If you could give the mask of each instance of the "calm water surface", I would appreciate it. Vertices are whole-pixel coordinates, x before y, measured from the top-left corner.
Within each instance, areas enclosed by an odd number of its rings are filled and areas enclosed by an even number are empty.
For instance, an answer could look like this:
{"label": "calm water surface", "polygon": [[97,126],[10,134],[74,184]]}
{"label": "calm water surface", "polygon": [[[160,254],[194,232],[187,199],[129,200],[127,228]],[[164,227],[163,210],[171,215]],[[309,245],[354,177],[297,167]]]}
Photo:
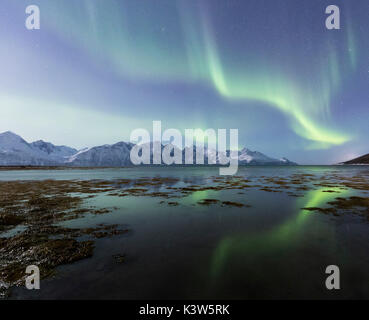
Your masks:
{"label": "calm water surface", "polygon": [[[304,207],[323,207],[336,197],[346,197],[354,195],[369,196],[367,190],[342,189],[337,193],[322,192],[328,188],[318,186],[313,189],[299,192],[300,197],[292,196],[286,192],[266,192],[255,186],[243,190],[199,191],[174,200],[178,202],[178,206],[170,206],[166,203],[171,200],[154,197],[117,197],[101,194],[87,200],[86,205],[114,208],[110,214],[88,216],[66,222],[66,226],[79,227],[107,223],[115,223],[127,226],[131,231],[125,235],[97,240],[93,257],[76,263],[59,267],[56,277],[41,281],[41,290],[31,292],[21,288],[13,289],[12,298],[72,299],[80,298],[115,299],[198,299],[297,298],[369,298],[369,222],[355,213],[336,216],[300,209]],[[123,169],[0,171],[0,180],[95,179],[111,180],[126,178],[133,179],[145,177],[174,177],[180,179],[168,187],[196,185],[204,186],[213,184],[211,178],[218,175],[218,168],[127,168]],[[300,167],[255,167],[241,168],[237,175],[252,181],[251,185],[258,185],[268,177],[284,178],[296,174],[311,174],[317,177],[337,176],[350,177],[368,175],[369,168],[365,166]],[[332,264],[341,267],[341,290],[332,292],[325,289],[325,268]],[[247,204],[252,207],[224,207],[220,205],[202,206],[197,201],[210,198],[225,201],[234,201]],[[125,254],[126,261],[120,264],[112,257],[117,254]]]}

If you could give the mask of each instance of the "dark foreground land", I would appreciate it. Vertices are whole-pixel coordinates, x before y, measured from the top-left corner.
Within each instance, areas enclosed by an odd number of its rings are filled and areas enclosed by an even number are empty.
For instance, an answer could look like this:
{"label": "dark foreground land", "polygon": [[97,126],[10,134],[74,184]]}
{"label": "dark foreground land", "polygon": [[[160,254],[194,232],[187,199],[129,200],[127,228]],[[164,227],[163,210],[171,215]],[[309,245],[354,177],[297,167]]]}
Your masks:
{"label": "dark foreground land", "polygon": [[366,155],[353,159],[344,163],[344,164],[351,165],[360,164],[364,164],[369,165],[369,154],[366,154]]}

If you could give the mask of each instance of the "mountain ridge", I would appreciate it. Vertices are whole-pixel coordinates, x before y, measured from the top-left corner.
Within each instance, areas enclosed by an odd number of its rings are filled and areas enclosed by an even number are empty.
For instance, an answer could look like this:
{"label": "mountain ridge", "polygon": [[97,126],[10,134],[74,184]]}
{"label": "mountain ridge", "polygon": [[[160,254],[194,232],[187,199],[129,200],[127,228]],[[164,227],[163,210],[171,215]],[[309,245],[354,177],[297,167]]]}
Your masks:
{"label": "mountain ridge", "polygon": [[[121,141],[114,144],[107,144],[78,150],[64,145],[57,146],[49,142],[39,140],[29,143],[20,136],[10,131],[0,133],[0,166],[63,166],[86,167],[115,167],[132,166],[130,158],[130,152],[134,144],[129,142],[125,142]],[[298,165],[286,158],[277,159],[272,158],[258,151],[253,151],[247,148],[243,148],[238,154],[239,165]],[[219,163],[219,153],[214,150],[209,153],[216,157],[216,163]],[[208,154],[206,147],[204,153],[204,163],[207,164]],[[193,158],[195,166],[196,164],[196,151],[194,146]],[[182,153],[183,165],[185,157],[185,148],[181,150]],[[150,152],[152,160],[152,151]],[[162,149],[166,146],[162,145]],[[229,150],[226,154],[229,155]]]}

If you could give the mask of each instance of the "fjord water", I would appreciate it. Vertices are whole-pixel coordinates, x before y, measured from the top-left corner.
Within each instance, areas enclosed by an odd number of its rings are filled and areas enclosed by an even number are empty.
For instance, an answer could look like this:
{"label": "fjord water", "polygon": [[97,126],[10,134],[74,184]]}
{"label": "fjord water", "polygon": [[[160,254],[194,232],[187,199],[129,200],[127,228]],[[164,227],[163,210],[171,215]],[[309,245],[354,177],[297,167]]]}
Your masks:
{"label": "fjord water", "polygon": [[[367,166],[297,166],[293,167],[241,167],[237,175],[249,180],[253,186],[242,190],[233,189],[197,191],[174,200],[179,204],[174,206],[168,204],[172,199],[162,199],[158,197],[134,196],[119,197],[103,194],[87,200],[85,205],[106,208],[114,208],[111,213],[100,215],[90,215],[63,223],[70,227],[94,226],[100,223],[118,224],[126,226],[131,231],[124,235],[97,240],[93,257],[71,264],[58,267],[56,277],[41,281],[41,290],[28,291],[22,287],[12,291],[12,298],[73,299],[192,299],[325,298],[369,298],[369,221],[353,213],[335,216],[300,209],[304,207],[324,207],[326,203],[338,197],[357,195],[368,197],[368,190],[343,189],[336,193],[324,192],[320,187],[300,192],[301,196],[297,197],[285,192],[268,192],[261,190],[260,181],[272,177],[284,178],[297,173],[325,177],[333,174],[344,177],[360,176],[369,170]],[[0,180],[34,180],[55,179],[70,180],[74,179],[93,180],[136,179],[144,177],[174,177],[180,179],[168,187],[201,186],[211,185],[214,177],[218,176],[218,168],[161,168],[145,168],[2,171],[0,175]],[[327,290],[325,286],[327,265],[338,265],[341,273],[341,290]],[[197,202],[204,199],[213,199],[243,203],[251,207],[223,206],[219,204],[202,205]],[[124,263],[117,263],[112,256],[119,254],[125,257]]]}

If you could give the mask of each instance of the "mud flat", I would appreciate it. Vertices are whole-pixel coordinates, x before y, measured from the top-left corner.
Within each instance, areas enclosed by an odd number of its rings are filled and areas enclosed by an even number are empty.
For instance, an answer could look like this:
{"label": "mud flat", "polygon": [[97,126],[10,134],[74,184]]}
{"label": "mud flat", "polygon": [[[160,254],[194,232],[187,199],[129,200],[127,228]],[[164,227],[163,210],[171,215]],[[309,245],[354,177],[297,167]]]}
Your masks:
{"label": "mud flat", "polygon": [[[99,238],[113,236],[129,232],[118,225],[110,225],[100,224],[93,228],[67,228],[56,225],[57,223],[78,218],[86,214],[103,214],[111,211],[106,209],[83,208],[84,200],[97,194],[112,189],[107,186],[107,182],[77,181],[60,181],[48,180],[46,181],[22,181],[0,182],[0,296],[5,297],[9,294],[9,290],[12,286],[24,284],[25,270],[28,265],[38,265],[43,278],[53,275],[57,266],[81,260],[93,256],[94,242]],[[8,231],[20,229],[9,236],[2,236]],[[81,238],[88,238],[82,241]]]}

